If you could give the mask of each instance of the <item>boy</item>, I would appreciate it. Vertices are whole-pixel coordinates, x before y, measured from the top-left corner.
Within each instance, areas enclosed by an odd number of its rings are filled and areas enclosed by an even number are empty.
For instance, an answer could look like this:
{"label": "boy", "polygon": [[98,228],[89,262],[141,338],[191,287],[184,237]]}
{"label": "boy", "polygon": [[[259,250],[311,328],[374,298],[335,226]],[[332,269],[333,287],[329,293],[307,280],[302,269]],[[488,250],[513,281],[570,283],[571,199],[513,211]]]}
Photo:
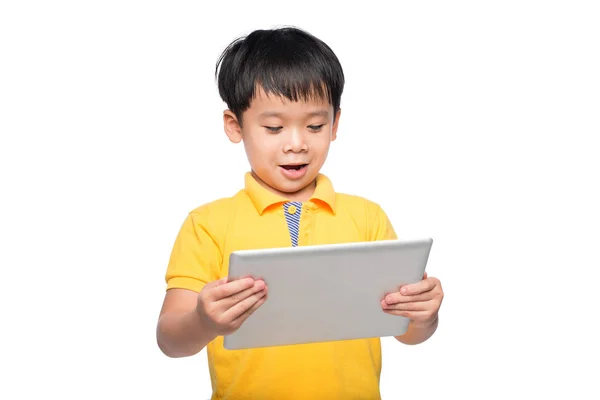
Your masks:
{"label": "boy", "polygon": [[[199,207],[189,213],[176,239],[166,274],[167,290],[157,327],[157,341],[161,350],[170,357],[183,357],[197,354],[206,346],[214,399],[380,399],[381,346],[379,338],[233,351],[223,349],[223,336],[232,333],[267,300],[268,289],[263,281],[250,279],[227,282],[229,253],[243,249],[396,239],[396,234],[386,215],[378,205],[361,197],[336,193],[329,179],[319,172],[326,159],[331,141],[335,140],[340,117],[340,101],[344,83],[344,75],[338,59],[326,44],[306,32],[291,28],[259,30],[230,44],[218,60],[216,73],[220,95],[228,107],[223,116],[225,133],[233,143],[243,143],[251,169],[245,176],[245,188],[229,198],[220,199]],[[438,312],[443,295],[439,280],[425,275],[422,281],[402,288],[381,301],[382,312],[409,317],[411,321],[409,331],[396,340],[406,344],[416,344],[427,340],[436,330]]]}

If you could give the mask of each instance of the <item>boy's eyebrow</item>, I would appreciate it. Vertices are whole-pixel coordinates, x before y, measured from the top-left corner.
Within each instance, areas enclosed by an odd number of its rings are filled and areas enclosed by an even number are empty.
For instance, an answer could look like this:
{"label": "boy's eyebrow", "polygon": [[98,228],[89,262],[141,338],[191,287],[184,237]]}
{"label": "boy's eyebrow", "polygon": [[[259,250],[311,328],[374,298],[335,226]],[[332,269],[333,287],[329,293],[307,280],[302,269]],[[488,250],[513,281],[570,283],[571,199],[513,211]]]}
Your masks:
{"label": "boy's eyebrow", "polygon": [[[261,117],[280,117],[284,114],[276,111],[265,111],[258,116]],[[329,112],[325,110],[319,110],[308,113],[308,116],[320,116],[327,117],[329,116]]]}

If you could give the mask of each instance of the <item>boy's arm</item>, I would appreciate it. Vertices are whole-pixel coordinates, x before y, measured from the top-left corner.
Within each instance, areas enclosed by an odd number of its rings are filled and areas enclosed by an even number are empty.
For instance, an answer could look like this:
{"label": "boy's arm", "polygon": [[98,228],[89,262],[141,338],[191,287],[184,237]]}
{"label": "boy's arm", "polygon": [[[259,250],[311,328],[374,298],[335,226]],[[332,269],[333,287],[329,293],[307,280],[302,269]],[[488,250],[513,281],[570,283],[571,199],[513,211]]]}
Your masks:
{"label": "boy's arm", "polygon": [[412,320],[410,323],[407,332],[403,335],[394,337],[395,339],[404,344],[411,345],[415,345],[424,342],[430,338],[435,332],[438,326],[438,317],[436,316],[435,320],[431,324],[427,324],[420,326],[416,325]]}
{"label": "boy's arm", "polygon": [[157,342],[160,349],[164,354],[170,357],[184,357],[193,355],[199,352],[211,341],[217,336],[215,332],[211,332],[203,323],[198,312],[196,310],[198,297],[198,293],[191,290],[174,288],[167,291],[160,314],[157,329]]}
{"label": "boy's arm", "polygon": [[214,333],[206,329],[197,311],[198,296],[202,289],[211,282],[219,279],[219,266],[221,262],[221,253],[215,236],[211,231],[211,215],[205,206],[188,214],[175,240],[166,273],[167,288],[156,329],[157,343],[161,351],[171,357],[183,357],[198,353],[215,337]]}

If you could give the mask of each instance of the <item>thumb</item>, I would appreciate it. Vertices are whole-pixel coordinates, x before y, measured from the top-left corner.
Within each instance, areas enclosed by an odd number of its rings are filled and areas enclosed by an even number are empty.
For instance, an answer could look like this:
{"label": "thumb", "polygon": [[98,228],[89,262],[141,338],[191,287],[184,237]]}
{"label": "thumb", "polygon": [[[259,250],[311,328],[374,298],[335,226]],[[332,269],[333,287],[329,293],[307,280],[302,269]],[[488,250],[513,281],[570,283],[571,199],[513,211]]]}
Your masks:
{"label": "thumb", "polygon": [[204,286],[209,289],[220,286],[226,283],[227,283],[228,279],[229,278],[225,277],[218,280],[213,281],[209,282]]}
{"label": "thumb", "polygon": [[427,276],[428,278],[427,272],[424,272],[423,279],[427,279]]}

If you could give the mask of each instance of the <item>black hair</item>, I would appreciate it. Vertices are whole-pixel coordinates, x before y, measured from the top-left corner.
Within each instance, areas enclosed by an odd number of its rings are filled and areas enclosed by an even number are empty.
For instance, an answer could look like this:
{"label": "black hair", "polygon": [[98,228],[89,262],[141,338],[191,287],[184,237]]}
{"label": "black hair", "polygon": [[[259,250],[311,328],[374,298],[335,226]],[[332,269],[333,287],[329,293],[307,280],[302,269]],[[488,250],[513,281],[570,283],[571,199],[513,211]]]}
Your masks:
{"label": "black hair", "polygon": [[218,59],[215,72],[220,96],[242,124],[241,114],[248,109],[259,84],[267,93],[282,96],[292,101],[307,100],[315,97],[329,100],[334,112],[334,119],[339,109],[344,83],[344,74],[338,58],[329,46],[319,39],[305,31],[294,27],[286,27],[270,30],[256,30],[249,34],[233,41],[224,51]]}

